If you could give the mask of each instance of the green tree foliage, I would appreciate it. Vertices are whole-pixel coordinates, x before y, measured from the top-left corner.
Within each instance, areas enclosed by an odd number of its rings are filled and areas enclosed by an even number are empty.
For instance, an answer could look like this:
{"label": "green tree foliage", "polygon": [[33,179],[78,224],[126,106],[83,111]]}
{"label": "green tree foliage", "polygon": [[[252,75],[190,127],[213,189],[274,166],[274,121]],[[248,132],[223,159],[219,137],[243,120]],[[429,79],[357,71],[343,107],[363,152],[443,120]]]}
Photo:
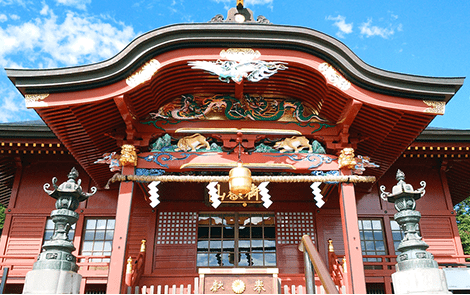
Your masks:
{"label": "green tree foliage", "polygon": [[460,236],[464,252],[466,255],[470,255],[470,197],[469,197],[455,206],[454,208],[456,212],[456,218]]}
{"label": "green tree foliage", "polygon": [[5,208],[4,206],[0,204],[0,229],[3,229],[5,218]]}

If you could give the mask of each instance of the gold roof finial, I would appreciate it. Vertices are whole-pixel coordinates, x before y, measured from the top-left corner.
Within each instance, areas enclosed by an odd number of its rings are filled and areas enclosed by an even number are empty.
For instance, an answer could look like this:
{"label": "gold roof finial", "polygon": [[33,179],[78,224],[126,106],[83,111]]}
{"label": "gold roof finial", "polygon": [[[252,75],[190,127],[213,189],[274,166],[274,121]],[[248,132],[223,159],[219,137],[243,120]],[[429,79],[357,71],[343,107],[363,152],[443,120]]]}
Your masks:
{"label": "gold roof finial", "polygon": [[328,251],[330,252],[334,252],[334,249],[332,239],[329,239],[328,242]]}
{"label": "gold roof finial", "polygon": [[239,9],[243,9],[244,5],[244,0],[237,0],[237,5],[235,6]]}

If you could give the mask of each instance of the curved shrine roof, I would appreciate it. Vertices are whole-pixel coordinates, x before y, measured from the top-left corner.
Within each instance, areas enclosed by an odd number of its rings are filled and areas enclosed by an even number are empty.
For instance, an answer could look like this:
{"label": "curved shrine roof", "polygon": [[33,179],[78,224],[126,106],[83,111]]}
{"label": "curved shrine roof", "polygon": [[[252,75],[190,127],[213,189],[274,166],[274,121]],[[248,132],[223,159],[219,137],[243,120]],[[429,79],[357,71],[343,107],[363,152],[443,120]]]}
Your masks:
{"label": "curved shrine roof", "polygon": [[[27,106],[35,109],[41,117],[98,185],[103,186],[112,175],[107,166],[93,164],[105,153],[119,150],[120,145],[129,141],[145,152],[150,141],[164,133],[157,128],[152,130],[140,124],[151,113],[185,95],[229,95],[239,99],[247,95],[261,96],[275,100],[295,99],[312,107],[314,112],[335,127],[322,133],[308,132],[303,135],[323,140],[329,154],[335,154],[347,146],[353,146],[359,155],[368,156],[381,167],[366,172],[380,178],[437,114],[443,114],[445,105],[463,84],[463,78],[441,78],[416,76],[385,71],[366,64],[341,42],[315,30],[300,27],[256,24],[208,23],[171,25],[149,32],[135,39],[122,51],[111,59],[99,63],[71,68],[36,70],[7,69],[7,75],[26,98]],[[287,69],[278,71],[270,77],[256,82],[246,81],[225,83],[207,71],[191,68],[187,62],[201,61],[212,62],[225,59],[219,54],[229,48],[248,50],[260,53],[256,60],[285,63]],[[236,125],[263,128],[264,124],[273,128],[273,123],[244,121]],[[149,68],[153,69],[147,81],[133,82]],[[197,120],[196,124],[214,124]],[[235,122],[219,123],[226,127]],[[195,122],[187,122],[188,127]]]}

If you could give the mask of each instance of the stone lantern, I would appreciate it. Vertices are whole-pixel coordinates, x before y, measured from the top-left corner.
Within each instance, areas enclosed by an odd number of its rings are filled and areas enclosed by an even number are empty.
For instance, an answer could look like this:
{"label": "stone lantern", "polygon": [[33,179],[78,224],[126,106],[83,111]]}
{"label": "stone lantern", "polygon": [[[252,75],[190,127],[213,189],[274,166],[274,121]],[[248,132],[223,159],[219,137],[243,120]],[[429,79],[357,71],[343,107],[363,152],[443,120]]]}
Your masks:
{"label": "stone lantern", "polygon": [[423,181],[420,182],[421,188],[414,190],[413,187],[405,182],[405,174],[400,170],[398,170],[396,176],[398,182],[392,189],[391,193],[385,191],[385,186],[380,187],[382,199],[394,204],[397,212],[394,216],[395,221],[399,224],[404,233],[404,237],[396,250],[402,253],[397,256],[396,272],[392,275],[392,279],[395,293],[402,294],[427,293],[449,293],[444,273],[439,267],[432,254],[426,251],[429,246],[423,241],[419,234],[419,221],[421,217],[420,212],[416,211],[416,201],[424,196],[426,183]]}
{"label": "stone lantern", "polygon": [[51,218],[54,224],[54,233],[51,239],[43,244],[42,251],[33,266],[33,270],[27,273],[23,293],[26,294],[68,294],[79,293],[80,288],[81,276],[77,273],[78,269],[76,262],[76,258],[72,253],[75,249],[73,242],[68,239],[68,234],[73,224],[77,222],[79,214],[75,212],[80,203],[96,193],[97,189],[93,186],[90,193],[83,193],[80,185],[82,180],[75,181],[78,177],[78,171],[73,167],[71,171],[68,175],[69,180],[57,187],[57,177],[52,178],[53,191],[47,189],[51,186],[48,183],[44,184],[44,191],[57,200],[55,204],[56,210],[51,211]]}

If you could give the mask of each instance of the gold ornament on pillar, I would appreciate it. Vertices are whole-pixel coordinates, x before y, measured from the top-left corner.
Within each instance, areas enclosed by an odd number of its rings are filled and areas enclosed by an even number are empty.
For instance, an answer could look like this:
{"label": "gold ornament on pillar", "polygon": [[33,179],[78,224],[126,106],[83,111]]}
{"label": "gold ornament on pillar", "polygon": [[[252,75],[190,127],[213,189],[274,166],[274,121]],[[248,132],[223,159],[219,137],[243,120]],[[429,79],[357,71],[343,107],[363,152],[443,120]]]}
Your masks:
{"label": "gold ornament on pillar", "polygon": [[350,169],[354,169],[357,163],[354,156],[354,149],[352,148],[344,148],[338,158],[339,169],[346,168]]}
{"label": "gold ornament on pillar", "polygon": [[134,146],[129,144],[123,144],[121,148],[121,155],[119,161],[120,165],[123,166],[137,166],[137,155],[136,150]]}

